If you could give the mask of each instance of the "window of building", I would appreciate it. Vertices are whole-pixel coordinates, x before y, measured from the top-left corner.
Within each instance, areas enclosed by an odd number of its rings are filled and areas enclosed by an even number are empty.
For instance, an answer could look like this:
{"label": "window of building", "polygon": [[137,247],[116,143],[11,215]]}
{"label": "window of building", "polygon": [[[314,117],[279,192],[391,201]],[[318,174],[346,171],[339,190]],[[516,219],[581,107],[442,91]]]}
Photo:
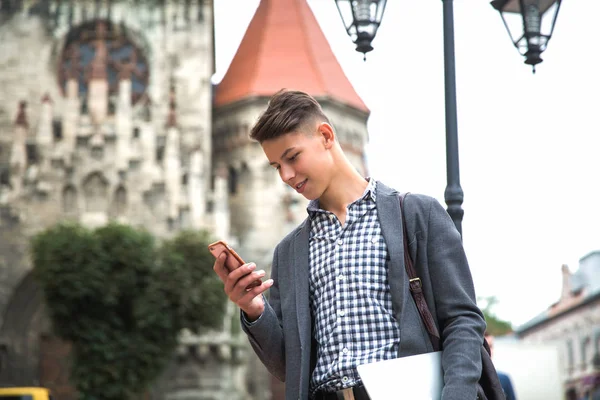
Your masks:
{"label": "window of building", "polygon": [[228,181],[229,187],[229,194],[234,196],[237,192],[238,186],[238,177],[239,179],[238,173],[236,169],[232,167],[229,167]]}
{"label": "window of building", "polygon": [[[78,82],[78,90],[80,97],[85,98],[87,94],[89,81],[93,79],[104,79],[108,81],[109,97],[119,94],[119,79],[131,79],[131,90],[132,104],[141,99],[147,88],[149,75],[148,63],[144,54],[128,32],[122,25],[117,25],[105,20],[95,20],[87,22],[72,29],[67,35],[59,66],[59,82],[65,92],[67,81],[74,79]],[[87,110],[87,104],[82,102],[82,111]]]}
{"label": "window of building", "polygon": [[567,368],[571,371],[572,371],[575,365],[573,344],[572,340],[568,340],[566,344],[567,348]]}

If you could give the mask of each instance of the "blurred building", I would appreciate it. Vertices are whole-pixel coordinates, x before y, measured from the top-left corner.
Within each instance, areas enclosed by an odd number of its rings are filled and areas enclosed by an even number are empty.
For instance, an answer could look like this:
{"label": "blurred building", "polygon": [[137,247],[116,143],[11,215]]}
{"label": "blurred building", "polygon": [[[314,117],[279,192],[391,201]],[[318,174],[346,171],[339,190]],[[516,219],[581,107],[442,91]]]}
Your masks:
{"label": "blurred building", "polygon": [[[275,243],[305,217],[305,201],[279,181],[257,143],[248,140],[249,130],[271,95],[282,88],[305,90],[316,97],[331,118],[341,142],[359,171],[365,174],[364,149],[367,139],[366,123],[369,112],[342,71],[306,0],[262,0],[223,81],[216,87],[210,82],[214,71],[214,0],[106,0],[100,1],[0,0],[0,221],[0,385],[43,385],[54,388],[60,399],[75,398],[69,385],[66,360],[70,348],[52,335],[39,288],[32,277],[27,247],[30,236],[60,221],[73,220],[94,228],[114,220],[142,227],[163,238],[183,229],[206,229],[234,243],[243,257],[268,267]],[[186,336],[171,367],[153,391],[152,398],[271,398],[270,377],[247,348],[245,337],[233,336],[225,331],[208,337]]]}
{"label": "blurred building", "polygon": [[571,273],[567,265],[562,265],[562,291],[559,301],[551,306],[545,311],[530,321],[518,328],[517,333],[525,342],[538,344],[554,342],[558,342],[561,350],[561,359],[562,374],[565,378],[565,395],[568,400],[575,399],[600,399],[600,251],[594,251],[580,259],[578,271]]}

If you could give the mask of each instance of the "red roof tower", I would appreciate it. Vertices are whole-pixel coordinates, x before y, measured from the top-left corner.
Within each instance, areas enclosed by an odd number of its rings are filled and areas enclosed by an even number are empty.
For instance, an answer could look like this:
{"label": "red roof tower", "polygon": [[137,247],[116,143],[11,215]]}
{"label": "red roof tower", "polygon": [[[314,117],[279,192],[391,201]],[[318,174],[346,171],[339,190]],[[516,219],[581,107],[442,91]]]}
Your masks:
{"label": "red roof tower", "polygon": [[304,91],[319,99],[327,98],[369,113],[368,109],[345,75],[306,0],[262,0],[224,77],[216,90],[215,107],[227,105],[247,98],[269,96],[284,88]]}

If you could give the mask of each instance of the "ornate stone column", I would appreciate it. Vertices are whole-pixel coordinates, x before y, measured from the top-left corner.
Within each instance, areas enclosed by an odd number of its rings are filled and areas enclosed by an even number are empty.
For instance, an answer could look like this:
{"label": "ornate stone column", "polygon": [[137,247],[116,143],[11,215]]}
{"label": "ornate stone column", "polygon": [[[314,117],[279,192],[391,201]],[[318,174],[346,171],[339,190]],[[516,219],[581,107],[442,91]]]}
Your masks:
{"label": "ornate stone column", "polygon": [[130,146],[132,135],[132,74],[140,77],[144,74],[137,68],[137,52],[135,49],[131,52],[131,56],[126,58],[120,62],[110,61],[111,65],[118,71],[118,100],[116,108],[115,120],[117,140],[116,148],[117,154],[116,160],[118,169],[123,170],[127,169],[130,152]]}
{"label": "ornate stone column", "polygon": [[227,167],[223,164],[221,164],[216,167],[213,198],[213,215],[214,227],[213,231],[216,237],[221,239],[228,240],[230,237],[230,218],[228,194],[228,174]]}
{"label": "ornate stone column", "polygon": [[69,46],[64,57],[68,60],[68,67],[63,71],[66,75],[65,92],[65,98],[62,121],[62,133],[65,152],[70,153],[74,150],[77,133],[77,126],[80,113],[79,87],[78,78],[81,71],[81,55],[79,49],[79,42],[72,42]]}
{"label": "ornate stone column", "polygon": [[88,98],[87,96],[88,111],[94,124],[100,124],[106,119],[108,112],[108,103],[109,85],[107,73],[108,51],[106,43],[107,34],[108,34],[106,23],[102,21],[98,21],[96,25],[96,38],[91,43],[95,50],[93,61],[87,67],[86,76],[88,83]]}
{"label": "ornate stone column", "polygon": [[160,391],[164,392],[164,399],[171,400],[197,399],[202,400],[236,400],[249,399],[243,372],[246,355],[246,350],[242,344],[233,340],[209,340],[203,337],[190,337],[179,346],[178,352],[168,371],[162,380],[162,387]]}
{"label": "ornate stone column", "polygon": [[197,146],[192,152],[190,159],[190,163],[188,179],[188,192],[191,215],[191,226],[194,230],[204,226],[203,218],[206,211],[206,190],[207,186],[206,182],[206,178],[203,167],[204,163],[204,155],[202,150]]}
{"label": "ornate stone column", "polygon": [[164,158],[164,172],[165,186],[167,194],[168,208],[168,218],[173,221],[177,221],[179,214],[179,210],[181,190],[181,172],[180,149],[180,134],[177,125],[174,97],[172,92],[169,115],[167,123],[167,131]]}
{"label": "ornate stone column", "polygon": [[14,126],[14,137],[12,145],[10,160],[10,181],[13,196],[18,196],[21,192],[23,179],[27,166],[27,162],[26,141],[28,133],[29,125],[26,113],[26,108],[27,104],[24,100],[19,103],[19,108]]}
{"label": "ornate stone column", "polygon": [[53,128],[52,124],[53,114],[53,103],[51,98],[49,94],[45,94],[42,99],[42,103],[40,117],[36,139],[36,141],[40,148],[45,150],[49,148],[52,144],[53,140]]}

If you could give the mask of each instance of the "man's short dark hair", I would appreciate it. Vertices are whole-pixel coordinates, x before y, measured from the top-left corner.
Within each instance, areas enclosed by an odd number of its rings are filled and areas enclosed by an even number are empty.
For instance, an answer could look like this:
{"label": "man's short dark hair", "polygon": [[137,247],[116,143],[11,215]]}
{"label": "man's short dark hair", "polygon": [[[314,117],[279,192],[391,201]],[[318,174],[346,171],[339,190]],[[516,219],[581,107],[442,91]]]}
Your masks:
{"label": "man's short dark hair", "polygon": [[330,123],[320,105],[312,96],[300,91],[292,91],[283,89],[272,96],[266,109],[251,130],[250,135],[251,138],[261,143],[267,140],[276,138],[292,132],[297,132],[307,128],[310,123],[318,119],[324,122]]}

